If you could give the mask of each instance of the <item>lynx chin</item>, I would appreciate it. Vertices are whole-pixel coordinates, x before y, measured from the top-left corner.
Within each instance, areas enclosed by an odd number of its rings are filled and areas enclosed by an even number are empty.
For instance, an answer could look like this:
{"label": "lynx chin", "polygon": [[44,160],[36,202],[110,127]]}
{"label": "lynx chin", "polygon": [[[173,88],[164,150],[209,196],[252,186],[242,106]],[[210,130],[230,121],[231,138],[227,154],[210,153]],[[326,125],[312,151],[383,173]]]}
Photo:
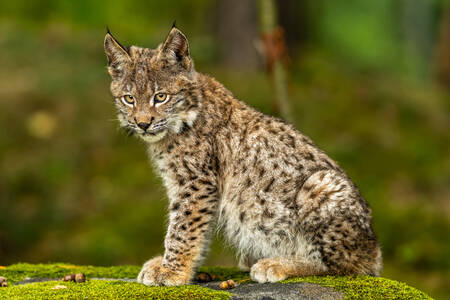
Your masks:
{"label": "lynx chin", "polygon": [[117,108],[120,125],[143,139],[146,143],[152,162],[162,178],[168,194],[168,227],[164,242],[165,250],[163,255],[152,258],[144,264],[137,281],[146,285],[181,285],[189,283],[207,251],[214,227],[219,227],[227,239],[236,249],[241,269],[250,271],[251,278],[258,283],[273,282],[296,276],[333,274],[337,275],[364,274],[379,276],[382,268],[382,255],[371,224],[371,210],[357,188],[341,168],[308,138],[283,120],[262,114],[234,97],[232,93],[214,79],[195,70],[186,36],[174,26],[164,42],[155,49],[122,46],[108,31],[103,42],[108,60],[108,71],[112,79],[110,88]]}

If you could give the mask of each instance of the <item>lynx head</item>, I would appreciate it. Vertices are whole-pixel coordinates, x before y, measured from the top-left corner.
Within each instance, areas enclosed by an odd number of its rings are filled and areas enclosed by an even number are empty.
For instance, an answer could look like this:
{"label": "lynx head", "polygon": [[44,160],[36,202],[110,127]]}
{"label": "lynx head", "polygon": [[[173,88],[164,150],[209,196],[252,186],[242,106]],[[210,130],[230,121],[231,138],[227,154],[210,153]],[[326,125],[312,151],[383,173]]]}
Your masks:
{"label": "lynx head", "polygon": [[200,105],[200,95],[198,88],[196,72],[189,51],[188,41],[185,36],[180,30],[173,26],[165,42],[154,49],[143,48],[134,46],[124,47],[108,31],[105,37],[104,46],[108,61],[108,71],[112,79],[111,86],[111,91],[115,99],[115,103],[118,110],[118,116],[121,126],[137,134],[149,143],[158,142],[171,133],[179,133],[192,126],[197,116]]}

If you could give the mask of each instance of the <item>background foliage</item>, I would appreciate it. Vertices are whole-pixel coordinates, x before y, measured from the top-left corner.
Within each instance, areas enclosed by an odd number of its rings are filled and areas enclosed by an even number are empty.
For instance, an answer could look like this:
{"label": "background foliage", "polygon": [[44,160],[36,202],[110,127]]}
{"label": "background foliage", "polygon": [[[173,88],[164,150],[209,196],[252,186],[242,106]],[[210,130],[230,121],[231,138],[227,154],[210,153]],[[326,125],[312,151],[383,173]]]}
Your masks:
{"label": "background foliage", "polygon": [[[34,262],[60,261],[97,265],[140,264],[162,250],[165,222],[165,193],[147,160],[143,144],[119,130],[108,88],[109,84],[102,44],[107,24],[122,43],[154,47],[165,39],[173,19],[188,36],[197,70],[211,74],[224,84],[239,98],[266,113],[272,114],[272,92],[266,72],[257,51],[257,17],[243,6],[256,9],[252,1],[179,1],[91,1],[24,0],[1,2],[0,18],[0,266],[21,261]],[[449,40],[442,32],[449,13],[445,2],[423,0],[411,1],[367,0],[337,1],[279,1],[280,21],[284,26],[289,49],[289,86],[292,109],[297,127],[308,135],[349,173],[373,208],[375,228],[383,248],[385,267],[383,276],[407,282],[437,297],[444,297],[449,294],[450,266],[450,211],[449,94],[445,68],[450,52],[442,52]],[[223,246],[219,235],[206,264],[235,265],[232,250]],[[241,33],[229,34],[240,14],[246,16]]]}

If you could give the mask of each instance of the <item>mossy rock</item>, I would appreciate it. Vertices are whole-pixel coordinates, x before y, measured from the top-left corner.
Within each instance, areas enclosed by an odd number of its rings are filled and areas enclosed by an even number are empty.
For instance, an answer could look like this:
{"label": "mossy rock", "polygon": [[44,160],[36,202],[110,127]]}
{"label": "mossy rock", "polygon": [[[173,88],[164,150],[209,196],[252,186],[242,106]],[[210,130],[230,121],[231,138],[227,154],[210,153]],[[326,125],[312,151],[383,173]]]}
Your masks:
{"label": "mossy rock", "polygon": [[[83,298],[120,299],[146,298],[153,299],[230,299],[237,290],[220,291],[196,284],[178,287],[147,287],[135,282],[95,280],[89,278],[108,278],[115,279],[136,278],[140,270],[140,266],[125,266],[105,267],[79,266],[61,263],[53,264],[29,264],[21,263],[4,267],[0,265],[0,276],[6,277],[9,287],[0,288],[0,299],[8,298],[25,299],[79,299]],[[343,294],[346,299],[431,299],[428,295],[403,283],[387,279],[367,276],[354,276],[348,277],[325,276],[321,277],[312,276],[288,279],[282,283],[294,283],[307,282],[331,288]],[[214,274],[217,281],[232,279],[243,285],[251,282],[248,273],[240,271],[235,268],[211,267],[201,267],[198,271]],[[56,281],[69,273],[84,273],[88,279],[85,283],[79,283]],[[28,284],[19,284],[28,278],[38,278],[55,279],[50,281],[37,282]],[[67,288],[54,290],[55,285],[63,285]],[[258,289],[258,284],[253,286]]]}

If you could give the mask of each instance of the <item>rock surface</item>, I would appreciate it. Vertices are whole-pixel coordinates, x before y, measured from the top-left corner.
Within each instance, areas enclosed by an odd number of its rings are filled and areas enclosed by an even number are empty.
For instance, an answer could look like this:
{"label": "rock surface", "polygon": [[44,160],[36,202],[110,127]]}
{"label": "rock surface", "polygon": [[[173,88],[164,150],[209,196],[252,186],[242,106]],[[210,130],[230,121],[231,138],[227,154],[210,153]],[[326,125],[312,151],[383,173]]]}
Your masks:
{"label": "rock surface", "polygon": [[[268,283],[264,284],[252,283],[247,284],[242,284],[228,291],[231,293],[237,295],[230,298],[236,300],[240,299],[251,300],[314,300],[319,299],[323,300],[344,299],[344,296],[340,293],[331,288],[309,283],[290,283],[286,284],[278,283]],[[218,283],[208,283],[208,284],[201,285],[214,289],[218,289]]]}

